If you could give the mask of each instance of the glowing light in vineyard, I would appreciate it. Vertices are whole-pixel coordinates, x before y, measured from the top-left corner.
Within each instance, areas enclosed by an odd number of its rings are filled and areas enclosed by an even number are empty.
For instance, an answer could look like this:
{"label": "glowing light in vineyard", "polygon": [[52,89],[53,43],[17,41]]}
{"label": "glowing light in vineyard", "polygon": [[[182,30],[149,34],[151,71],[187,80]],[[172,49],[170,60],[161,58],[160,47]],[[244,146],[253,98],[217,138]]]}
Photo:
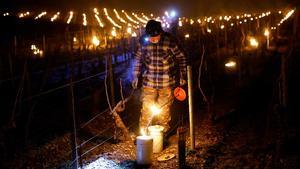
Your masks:
{"label": "glowing light in vineyard", "polygon": [[236,62],[234,61],[230,61],[226,63],[225,66],[229,68],[234,68],[236,66]]}
{"label": "glowing light in vineyard", "polygon": [[130,17],[123,9],[122,12],[123,13],[124,13],[127,19],[134,23],[138,25],[140,23]]}
{"label": "glowing light in vineyard", "polygon": [[164,15],[165,13],[165,16],[169,17],[169,15],[168,11],[165,11]]}
{"label": "glowing light in vineyard", "polygon": [[254,38],[252,37],[248,40],[250,41],[250,45],[253,47],[257,48],[259,44],[257,40]]}
{"label": "glowing light in vineyard", "polygon": [[185,38],[187,39],[191,36],[189,34],[185,34]]}
{"label": "glowing light in vineyard", "polygon": [[212,32],[210,28],[207,28],[207,32],[210,33]]}
{"label": "glowing light in vineyard", "polygon": [[127,33],[130,34],[132,34],[132,28],[130,27],[127,28]]}
{"label": "glowing light in vineyard", "polygon": [[190,24],[193,25],[194,24],[194,20],[192,19],[190,19]]}
{"label": "glowing light in vineyard", "polygon": [[7,12],[8,13],[4,13],[3,16],[7,16],[11,15]]}
{"label": "glowing light in vineyard", "polygon": [[67,24],[71,24],[70,23],[73,17],[73,11],[70,11],[69,14],[68,21],[67,19]]}
{"label": "glowing light in vineyard", "polygon": [[294,10],[290,10],[280,22],[278,25],[282,24],[282,23],[292,16],[294,14],[295,10],[293,9]]}
{"label": "glowing light in vineyard", "polygon": [[137,36],[136,32],[133,32],[132,35],[132,37],[137,37]]}
{"label": "glowing light in vineyard", "polygon": [[83,26],[87,26],[87,21],[86,14],[84,13],[82,14],[83,18]]}
{"label": "glowing light in vineyard", "polygon": [[103,28],[104,26],[104,25],[99,16],[99,12],[98,12],[97,8],[94,8],[94,12],[95,14],[94,15],[100,27]]}
{"label": "glowing light in vineyard", "polygon": [[30,12],[27,11],[26,13],[21,13],[19,14],[19,18],[23,18],[30,15]]}
{"label": "glowing light in vineyard", "polygon": [[58,16],[59,18],[60,12],[57,12],[56,15],[55,13],[51,19],[51,22],[55,22],[53,21],[57,20]]}
{"label": "glowing light in vineyard", "polygon": [[110,17],[106,8],[103,8],[104,13],[109,21],[110,21],[113,26],[114,24],[114,27],[121,28],[121,26],[119,25]]}
{"label": "glowing light in vineyard", "polygon": [[267,29],[265,29],[264,34],[264,36],[268,37],[270,34],[269,30]]}
{"label": "glowing light in vineyard", "polygon": [[92,42],[95,46],[99,46],[100,42],[100,40],[95,36],[93,36],[92,41]]}
{"label": "glowing light in vineyard", "polygon": [[45,12],[41,12],[37,17],[36,15],[35,20],[39,19],[48,13],[44,11]]}
{"label": "glowing light in vineyard", "polygon": [[31,45],[31,51],[32,51],[34,55],[40,55],[41,58],[43,55],[43,51],[39,49],[36,45],[32,44],[34,45]]}
{"label": "glowing light in vineyard", "polygon": [[112,36],[115,37],[117,36],[117,33],[115,27],[113,27],[111,33]]}
{"label": "glowing light in vineyard", "polygon": [[139,21],[145,24],[147,23],[147,21],[139,17],[137,14],[133,13],[131,14]]}
{"label": "glowing light in vineyard", "polygon": [[223,25],[221,25],[220,28],[223,29],[226,27]]}
{"label": "glowing light in vineyard", "polygon": [[178,23],[179,27],[182,27],[183,25],[182,21],[180,19]]}
{"label": "glowing light in vineyard", "polygon": [[127,23],[126,22],[121,16],[120,18],[118,11],[115,9],[113,10],[118,20],[119,20],[123,23]]}
{"label": "glowing light in vineyard", "polygon": [[150,20],[148,16],[147,16],[143,13],[142,12],[142,17],[146,19],[147,21]]}

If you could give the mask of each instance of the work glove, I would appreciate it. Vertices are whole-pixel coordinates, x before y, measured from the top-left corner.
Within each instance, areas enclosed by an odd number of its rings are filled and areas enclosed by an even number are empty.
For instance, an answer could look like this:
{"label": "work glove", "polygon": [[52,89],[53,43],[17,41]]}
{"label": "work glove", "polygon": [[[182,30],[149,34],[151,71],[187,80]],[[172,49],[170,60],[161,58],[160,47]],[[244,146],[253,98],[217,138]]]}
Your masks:
{"label": "work glove", "polygon": [[137,89],[138,85],[138,78],[134,78],[136,79],[133,79],[132,83],[132,87],[133,89]]}
{"label": "work glove", "polygon": [[183,86],[187,84],[185,83],[187,83],[185,79],[181,78],[180,79],[180,86]]}

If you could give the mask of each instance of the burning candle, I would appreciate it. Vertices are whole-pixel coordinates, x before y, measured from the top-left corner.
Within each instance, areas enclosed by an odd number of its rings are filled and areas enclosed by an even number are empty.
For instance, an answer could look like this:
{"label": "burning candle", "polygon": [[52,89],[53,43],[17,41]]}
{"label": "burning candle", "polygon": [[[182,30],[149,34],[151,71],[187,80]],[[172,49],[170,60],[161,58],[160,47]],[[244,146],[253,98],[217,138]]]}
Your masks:
{"label": "burning candle", "polygon": [[164,127],[159,125],[155,125],[153,126],[149,126],[148,129],[150,135],[153,139],[153,153],[158,153],[162,151],[163,149],[163,131]]}
{"label": "burning candle", "polygon": [[153,140],[151,136],[148,136],[144,135],[142,136],[138,136],[137,139],[137,164],[142,165],[148,165],[152,163],[153,145]]}

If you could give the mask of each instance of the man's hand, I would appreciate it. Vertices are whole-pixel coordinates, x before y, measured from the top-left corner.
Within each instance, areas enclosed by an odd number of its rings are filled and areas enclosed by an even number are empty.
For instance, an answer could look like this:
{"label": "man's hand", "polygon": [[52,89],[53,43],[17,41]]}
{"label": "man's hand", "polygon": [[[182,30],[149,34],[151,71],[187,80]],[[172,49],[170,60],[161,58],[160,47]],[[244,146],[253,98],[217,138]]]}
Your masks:
{"label": "man's hand", "polygon": [[181,78],[180,79],[180,86],[183,86],[187,83],[185,79]]}
{"label": "man's hand", "polygon": [[134,78],[136,79],[133,79],[132,84],[133,89],[137,89],[138,83],[138,78]]}

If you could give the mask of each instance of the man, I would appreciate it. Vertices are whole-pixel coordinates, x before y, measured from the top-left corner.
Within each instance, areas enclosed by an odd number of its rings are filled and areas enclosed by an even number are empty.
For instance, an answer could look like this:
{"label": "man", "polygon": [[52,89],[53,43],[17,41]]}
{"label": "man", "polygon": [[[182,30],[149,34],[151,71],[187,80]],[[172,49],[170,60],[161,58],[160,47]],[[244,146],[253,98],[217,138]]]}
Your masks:
{"label": "man", "polygon": [[161,23],[151,19],[146,26],[146,36],[144,36],[136,53],[136,62],[134,68],[134,79],[132,83],[133,88],[137,88],[139,76],[142,74],[142,91],[141,95],[142,105],[141,114],[139,123],[140,129],[146,130],[153,117],[151,110],[155,105],[161,110],[157,122],[164,127],[164,132],[167,132],[170,128],[169,123],[171,119],[170,114],[170,107],[173,101],[173,97],[172,90],[175,85],[176,66],[180,68],[180,85],[184,85],[186,82],[186,58],[183,52],[179,48],[175,39],[169,34],[162,30]]}

